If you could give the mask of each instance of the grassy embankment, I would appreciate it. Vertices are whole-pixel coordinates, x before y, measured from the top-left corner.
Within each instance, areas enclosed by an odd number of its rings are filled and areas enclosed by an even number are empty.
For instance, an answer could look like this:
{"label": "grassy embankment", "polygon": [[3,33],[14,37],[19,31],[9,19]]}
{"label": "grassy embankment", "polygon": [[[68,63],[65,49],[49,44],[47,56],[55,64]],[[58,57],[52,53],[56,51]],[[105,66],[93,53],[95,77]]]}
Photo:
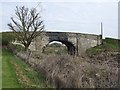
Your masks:
{"label": "grassy embankment", "polygon": [[24,61],[23,61],[18,58],[13,54],[9,52],[8,51],[3,49],[2,56],[2,88],[21,88],[25,87],[30,88],[32,87],[37,88],[42,88],[47,87],[44,81],[44,78],[38,73],[31,68],[28,64],[24,63]]}
{"label": "grassy embankment", "polygon": [[32,88],[32,87],[36,88],[40,88],[51,87],[47,85],[46,86],[45,81],[43,77],[40,73],[38,73],[32,68],[27,64],[19,58],[14,55],[13,53],[6,50],[5,49],[6,48],[16,48],[19,52],[19,48],[21,51],[21,47],[11,47],[11,41],[13,41],[16,37],[14,33],[12,32],[3,32],[5,33],[0,33],[0,41],[3,41],[1,42],[3,43],[0,42],[0,45],[2,45],[4,49],[3,50],[1,47],[0,49],[2,49],[2,55],[1,53],[0,56],[1,57],[3,58],[0,60],[1,64],[2,62],[1,68],[2,66],[2,88],[25,88],[23,87],[28,88]]}
{"label": "grassy embankment", "polygon": [[93,55],[99,54],[101,52],[106,50],[109,51],[116,52],[120,51],[120,40],[111,38],[107,38],[103,39],[103,45],[101,45],[91,48],[87,50],[87,53]]}

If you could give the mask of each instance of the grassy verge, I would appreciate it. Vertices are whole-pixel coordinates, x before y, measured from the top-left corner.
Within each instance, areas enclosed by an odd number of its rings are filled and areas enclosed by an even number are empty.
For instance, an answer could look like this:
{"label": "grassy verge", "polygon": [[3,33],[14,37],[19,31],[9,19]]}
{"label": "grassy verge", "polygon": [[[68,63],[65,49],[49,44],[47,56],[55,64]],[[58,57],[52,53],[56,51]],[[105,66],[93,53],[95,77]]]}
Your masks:
{"label": "grassy verge", "polygon": [[15,60],[14,56],[7,52],[8,51],[3,50],[2,55],[2,88],[20,88],[20,84],[18,82],[17,77],[15,71],[15,70],[12,65],[11,62],[11,60],[12,62],[14,58]]}
{"label": "grassy verge", "polygon": [[0,90],[2,87],[2,56],[1,47],[0,50]]}
{"label": "grassy verge", "polygon": [[103,45],[101,45],[91,48],[86,51],[88,54],[94,55],[98,54],[103,51],[120,51],[120,40],[116,39],[109,38],[105,38],[104,40],[103,38]]}
{"label": "grassy verge", "polygon": [[3,62],[2,65],[2,72],[3,70],[2,75],[3,75],[2,79],[3,77],[2,87],[5,88],[23,88],[21,87],[30,88],[43,88],[48,87],[45,83],[43,76],[42,76],[31,68],[30,66],[23,61],[16,57],[16,56],[5,50],[3,50],[2,57],[3,57],[2,62]]}

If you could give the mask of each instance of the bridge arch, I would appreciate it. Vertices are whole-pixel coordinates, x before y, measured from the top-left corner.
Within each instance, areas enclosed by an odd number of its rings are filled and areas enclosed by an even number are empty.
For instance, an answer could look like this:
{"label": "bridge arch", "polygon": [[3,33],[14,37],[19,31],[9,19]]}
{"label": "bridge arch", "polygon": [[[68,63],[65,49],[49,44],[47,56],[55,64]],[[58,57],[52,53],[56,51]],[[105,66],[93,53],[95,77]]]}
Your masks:
{"label": "bridge arch", "polygon": [[73,55],[75,55],[75,48],[74,43],[73,45],[70,41],[60,40],[53,40],[49,41],[43,48],[43,52],[46,46],[47,47],[50,43],[55,41],[60,42],[65,45],[66,45],[68,52],[68,54]]}
{"label": "bridge arch", "polygon": [[78,33],[64,32],[42,32],[41,35],[35,38],[29,47],[30,50],[35,51],[37,52],[35,53],[42,53],[44,47],[49,43],[53,41],[58,41],[66,45],[68,49],[68,53],[71,55],[75,55],[73,54],[80,55],[82,53],[83,53],[88,49],[95,46],[100,45],[102,41],[102,37],[101,35],[87,34]]}

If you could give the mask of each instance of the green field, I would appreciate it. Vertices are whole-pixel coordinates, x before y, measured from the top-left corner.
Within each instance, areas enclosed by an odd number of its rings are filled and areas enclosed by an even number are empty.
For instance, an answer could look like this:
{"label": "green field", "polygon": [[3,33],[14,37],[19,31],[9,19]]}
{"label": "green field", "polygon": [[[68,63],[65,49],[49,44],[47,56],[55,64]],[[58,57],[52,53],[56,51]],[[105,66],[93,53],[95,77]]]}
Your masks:
{"label": "green field", "polygon": [[23,87],[28,88],[44,88],[49,86],[45,84],[45,80],[44,80],[43,76],[42,76],[30,67],[28,64],[24,63],[25,62],[21,60],[13,54],[5,50],[3,50],[2,53],[2,88],[25,88]]}

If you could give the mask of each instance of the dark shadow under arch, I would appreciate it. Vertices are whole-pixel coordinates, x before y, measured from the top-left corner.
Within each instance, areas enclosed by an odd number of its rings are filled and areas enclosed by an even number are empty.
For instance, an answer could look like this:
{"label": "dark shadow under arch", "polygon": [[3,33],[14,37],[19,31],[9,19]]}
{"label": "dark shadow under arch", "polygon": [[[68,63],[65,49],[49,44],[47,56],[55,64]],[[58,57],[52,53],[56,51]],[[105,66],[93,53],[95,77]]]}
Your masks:
{"label": "dark shadow under arch", "polygon": [[[54,41],[57,41],[62,43],[65,44],[68,49],[68,54],[71,55],[75,55],[75,47],[71,42],[62,40],[53,40],[49,42],[46,46],[50,43]],[[43,52],[45,48],[46,47],[43,47]]]}

